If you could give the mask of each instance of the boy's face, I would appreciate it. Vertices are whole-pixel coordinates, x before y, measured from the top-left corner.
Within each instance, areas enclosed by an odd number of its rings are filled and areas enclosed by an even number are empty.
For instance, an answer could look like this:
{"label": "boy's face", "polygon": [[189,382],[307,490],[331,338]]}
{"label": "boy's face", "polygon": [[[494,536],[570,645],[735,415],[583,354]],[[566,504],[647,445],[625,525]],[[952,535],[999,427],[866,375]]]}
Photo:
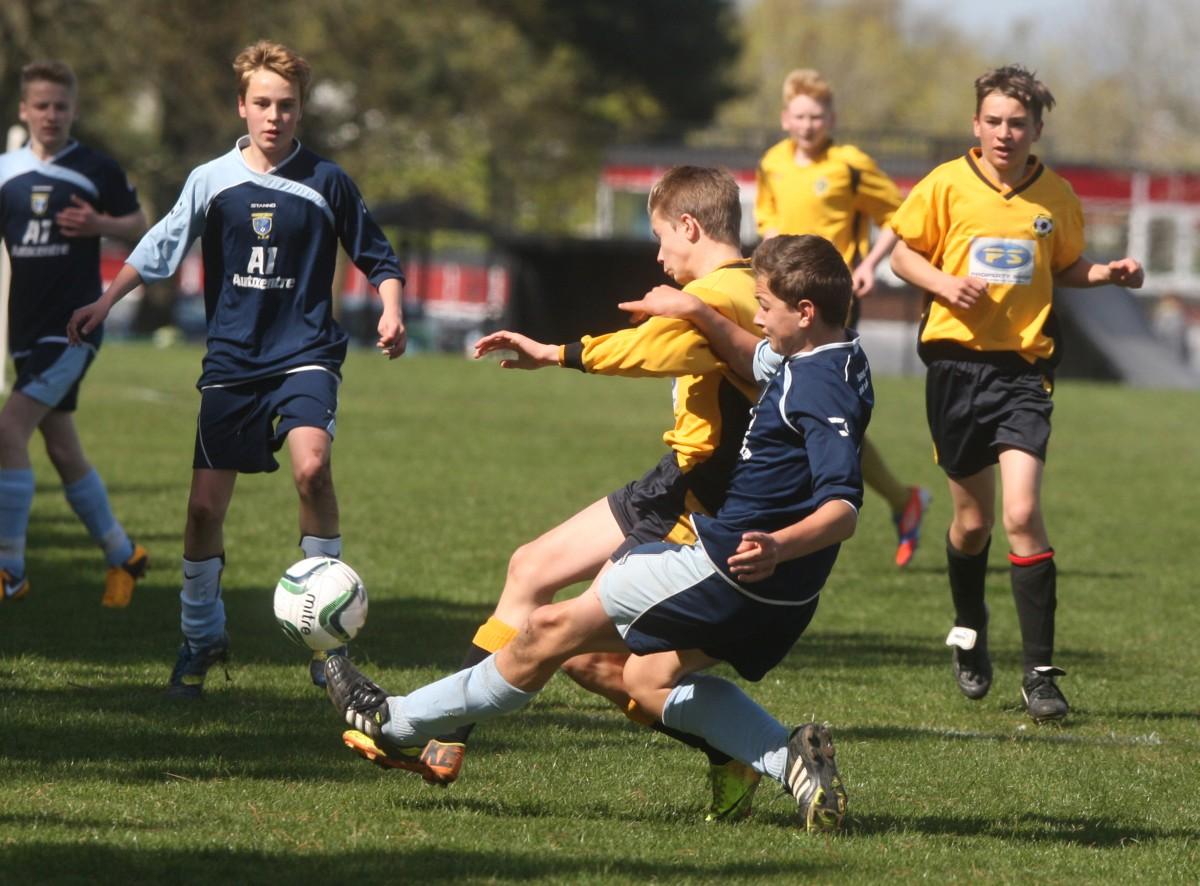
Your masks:
{"label": "boy's face", "polygon": [[811,310],[811,303],[802,301],[798,307],[792,307],[770,291],[765,276],[755,276],[755,297],[759,306],[754,318],[754,323],[761,328],[771,348],[777,353],[787,356],[797,353],[805,346],[805,330],[808,324],[806,313],[803,309],[806,304]]}
{"label": "boy's face", "polygon": [[996,170],[1001,173],[1023,170],[1033,146],[1040,136],[1042,124],[1034,121],[1032,115],[1021,101],[994,91],[984,98],[974,119],[974,134],[979,140],[983,158]]}
{"label": "boy's face", "polygon": [[802,152],[811,158],[821,152],[829,142],[834,122],[833,110],[830,106],[806,95],[799,95],[790,100],[781,113],[781,125]]}
{"label": "boy's face", "polygon": [[258,69],[251,74],[245,93],[238,101],[239,115],[246,120],[248,133],[254,145],[264,156],[276,160],[291,151],[296,129],[302,114],[299,89],[298,85],[267,69]]}
{"label": "boy's face", "polygon": [[651,229],[659,244],[657,260],[667,274],[679,285],[685,286],[697,277],[691,267],[691,261],[694,255],[696,242],[691,234],[693,223],[689,223],[690,215],[671,220],[656,209],[650,216]]}
{"label": "boy's face", "polygon": [[75,117],[76,103],[72,90],[62,84],[45,80],[36,80],[26,85],[25,93],[19,104],[19,119],[27,125],[32,140],[43,147],[48,154],[56,153],[67,144]]}

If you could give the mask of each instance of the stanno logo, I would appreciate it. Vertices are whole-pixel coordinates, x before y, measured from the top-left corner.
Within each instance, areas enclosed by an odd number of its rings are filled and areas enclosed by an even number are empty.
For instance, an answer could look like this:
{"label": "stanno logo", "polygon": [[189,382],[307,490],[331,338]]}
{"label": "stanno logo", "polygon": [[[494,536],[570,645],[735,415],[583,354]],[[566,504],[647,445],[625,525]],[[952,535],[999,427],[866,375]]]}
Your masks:
{"label": "stanno logo", "polygon": [[261,239],[267,239],[270,235],[272,228],[273,213],[267,212],[251,213],[252,230]]}

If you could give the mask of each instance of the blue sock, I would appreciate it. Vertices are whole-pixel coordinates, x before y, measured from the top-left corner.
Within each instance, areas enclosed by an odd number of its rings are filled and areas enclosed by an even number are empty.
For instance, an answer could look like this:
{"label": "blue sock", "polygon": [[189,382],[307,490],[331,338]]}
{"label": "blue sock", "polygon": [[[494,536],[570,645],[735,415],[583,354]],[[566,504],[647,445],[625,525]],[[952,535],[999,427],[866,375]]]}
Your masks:
{"label": "blue sock", "polygon": [[222,637],[225,625],[225,611],[221,596],[220,577],[224,564],[224,557],[218,556],[199,561],[183,558],[183,588],[180,594],[181,606],[181,628],[184,636],[193,650],[209,645]]}
{"label": "blue sock", "polygon": [[664,706],[661,718],[663,723],[672,728],[703,737],[713,746],[782,783],[785,771],[789,730],[777,721],[733,683],[710,675],[688,675],[671,691]]}
{"label": "blue sock", "polygon": [[523,691],[511,685],[500,674],[495,664],[495,656],[491,655],[477,665],[415,690],[407,696],[388,698],[390,720],[383,728],[385,733],[402,745],[422,744],[434,737],[445,734],[460,726],[493,718],[516,710],[524,706],[537,693]]}
{"label": "blue sock", "polygon": [[309,535],[303,535],[300,541],[300,546],[306,558],[319,557],[330,557],[340,560],[342,552],[342,539],[340,535],[329,538],[325,538]]}
{"label": "blue sock", "polygon": [[15,577],[23,577],[25,570],[25,553],[28,522],[34,494],[35,485],[33,469],[0,469],[0,567]]}
{"label": "blue sock", "polygon": [[133,545],[124,529],[112,513],[104,484],[96,470],[92,469],[82,478],[70,485],[64,486],[65,496],[72,509],[86,527],[93,540],[100,545],[110,566],[117,566],[128,560],[133,553]]}

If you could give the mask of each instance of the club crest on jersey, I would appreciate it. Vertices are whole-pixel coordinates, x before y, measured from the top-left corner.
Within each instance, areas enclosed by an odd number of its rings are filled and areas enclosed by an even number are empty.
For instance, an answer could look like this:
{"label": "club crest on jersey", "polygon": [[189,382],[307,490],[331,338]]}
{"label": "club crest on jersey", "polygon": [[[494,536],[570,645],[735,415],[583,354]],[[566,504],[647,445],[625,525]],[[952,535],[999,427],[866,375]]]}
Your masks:
{"label": "club crest on jersey", "polygon": [[36,187],[31,193],[31,206],[32,212],[36,215],[43,215],[47,212],[49,205],[52,187]]}
{"label": "club crest on jersey", "polygon": [[256,235],[261,239],[265,239],[269,237],[272,229],[273,213],[265,212],[251,214],[252,229]]}
{"label": "club crest on jersey", "polygon": [[813,185],[813,190],[815,194],[820,195],[825,193],[829,187],[829,183],[827,179],[823,177],[816,179]]}
{"label": "club crest on jersey", "polygon": [[1034,233],[1039,237],[1047,237],[1054,229],[1054,225],[1053,221],[1050,217],[1038,214],[1034,220],[1032,225]]}

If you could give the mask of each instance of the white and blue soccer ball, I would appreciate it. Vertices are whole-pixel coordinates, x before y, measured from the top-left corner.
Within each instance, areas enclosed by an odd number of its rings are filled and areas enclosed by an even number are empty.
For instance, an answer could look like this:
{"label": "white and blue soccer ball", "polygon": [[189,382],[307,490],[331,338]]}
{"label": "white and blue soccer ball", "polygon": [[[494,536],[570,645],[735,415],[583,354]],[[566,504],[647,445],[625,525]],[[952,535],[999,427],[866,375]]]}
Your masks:
{"label": "white and blue soccer ball", "polygon": [[329,557],[311,557],[298,562],[287,569],[276,586],[274,594],[274,614],[284,633],[296,643],[314,650],[329,650],[347,643],[356,636],[365,623],[368,611],[368,601],[365,586],[356,572],[341,560]]}

